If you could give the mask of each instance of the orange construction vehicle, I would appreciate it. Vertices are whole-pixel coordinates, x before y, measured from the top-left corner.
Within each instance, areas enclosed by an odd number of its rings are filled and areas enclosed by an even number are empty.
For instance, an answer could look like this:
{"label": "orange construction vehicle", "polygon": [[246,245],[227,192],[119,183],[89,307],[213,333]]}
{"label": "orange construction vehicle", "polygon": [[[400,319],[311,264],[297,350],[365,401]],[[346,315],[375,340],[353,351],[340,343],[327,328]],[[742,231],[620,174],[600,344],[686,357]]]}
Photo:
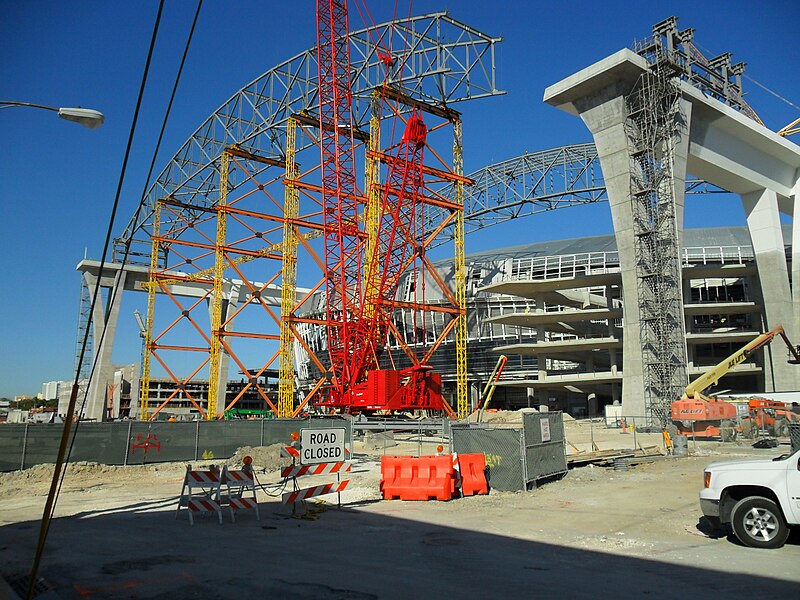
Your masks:
{"label": "orange construction vehicle", "polygon": [[793,357],[788,362],[800,365],[800,356],[797,349],[791,344],[782,327],[778,327],[757,337],[733,354],[692,382],[687,386],[681,399],[671,405],[671,417],[678,434],[691,435],[698,437],[718,437],[724,441],[732,440],[738,432],[736,407],[731,403],[712,397],[705,396],[703,392],[713,385],[717,384],[720,378],[729,372],[732,368],[748,359],[751,354],[770,343],[777,336],[781,336]]}
{"label": "orange construction vehicle", "polygon": [[792,404],[764,398],[753,398],[748,401],[749,417],[742,421],[742,434],[746,437],[754,437],[761,432],[778,437],[786,437],[789,433],[789,423],[800,423],[800,409],[796,403]]}

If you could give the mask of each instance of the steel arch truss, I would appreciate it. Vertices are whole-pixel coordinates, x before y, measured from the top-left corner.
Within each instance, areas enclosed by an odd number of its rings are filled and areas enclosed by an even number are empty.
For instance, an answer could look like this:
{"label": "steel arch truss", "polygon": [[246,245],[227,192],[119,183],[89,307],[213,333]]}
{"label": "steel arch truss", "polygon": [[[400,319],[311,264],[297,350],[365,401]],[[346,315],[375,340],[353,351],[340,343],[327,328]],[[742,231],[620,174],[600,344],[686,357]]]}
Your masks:
{"label": "steel arch truss", "polygon": [[[160,198],[171,198],[190,206],[208,207],[217,202],[220,158],[226,148],[237,147],[263,157],[283,159],[287,119],[294,114],[314,113],[318,100],[316,49],[312,48],[271,69],[236,93],[202,124],[173,157],[142,200],[142,204],[116,243],[114,260],[119,262],[127,244],[131,245],[131,261],[149,265],[149,242],[155,205]],[[385,83],[402,88],[407,95],[443,107],[457,102],[504,93],[496,88],[494,46],[503,39],[489,36],[452,18],[446,13],[435,13],[381,24],[350,34],[354,121],[357,127],[368,128],[370,116],[370,94],[376,87]],[[392,56],[393,63],[388,74],[386,64],[380,54]],[[234,179],[228,182],[231,189],[235,189],[244,181]],[[190,207],[181,220],[191,220],[194,216]],[[170,223],[162,223],[162,234],[170,230]],[[263,166],[253,164],[255,175]]]}
{"label": "steel arch truss", "polygon": [[[561,208],[608,200],[598,154],[593,143],[586,143],[561,147],[523,155],[484,167],[468,175],[475,183],[464,188],[465,229],[468,233],[511,220]],[[686,180],[686,194],[711,193],[722,193],[726,191],[701,180]],[[435,224],[448,217],[446,211],[431,211],[427,217]],[[453,200],[457,190],[452,186],[447,186],[439,192],[446,198]]]}

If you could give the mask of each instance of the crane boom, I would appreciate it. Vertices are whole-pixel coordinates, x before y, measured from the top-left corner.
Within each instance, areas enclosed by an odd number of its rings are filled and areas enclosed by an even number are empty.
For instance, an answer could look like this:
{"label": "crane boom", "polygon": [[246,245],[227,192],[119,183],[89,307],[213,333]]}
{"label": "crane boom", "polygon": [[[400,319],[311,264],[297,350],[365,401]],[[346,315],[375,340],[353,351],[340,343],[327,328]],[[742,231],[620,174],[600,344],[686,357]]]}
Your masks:
{"label": "crane boom", "polygon": [[328,344],[334,386],[340,388],[350,386],[356,374],[352,372],[351,363],[358,338],[352,331],[361,296],[361,254],[362,236],[359,230],[358,197],[356,193],[352,107],[352,93],[350,79],[350,51],[347,0],[317,0],[317,37],[321,168],[326,276],[326,300]]}
{"label": "crane boom", "polygon": [[743,362],[754,352],[772,342],[775,336],[781,336],[796,360],[800,360],[796,349],[789,341],[781,325],[774,329],[758,336],[736,352],[725,359],[691,383],[686,387],[684,396],[688,398],[694,398],[713,385],[716,385],[721,378],[737,365]]}

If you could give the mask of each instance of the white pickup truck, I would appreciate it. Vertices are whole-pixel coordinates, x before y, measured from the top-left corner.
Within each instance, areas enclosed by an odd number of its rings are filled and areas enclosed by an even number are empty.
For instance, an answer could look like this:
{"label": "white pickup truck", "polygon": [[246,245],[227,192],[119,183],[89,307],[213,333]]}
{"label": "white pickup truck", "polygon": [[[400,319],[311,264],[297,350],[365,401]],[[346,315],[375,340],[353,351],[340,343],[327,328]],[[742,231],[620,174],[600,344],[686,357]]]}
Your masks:
{"label": "white pickup truck", "polygon": [[719,528],[724,524],[730,523],[737,538],[745,545],[758,548],[780,548],[788,537],[791,526],[800,526],[800,450],[771,459],[712,463],[704,470],[704,488],[700,493],[700,503],[703,514],[713,526]]}

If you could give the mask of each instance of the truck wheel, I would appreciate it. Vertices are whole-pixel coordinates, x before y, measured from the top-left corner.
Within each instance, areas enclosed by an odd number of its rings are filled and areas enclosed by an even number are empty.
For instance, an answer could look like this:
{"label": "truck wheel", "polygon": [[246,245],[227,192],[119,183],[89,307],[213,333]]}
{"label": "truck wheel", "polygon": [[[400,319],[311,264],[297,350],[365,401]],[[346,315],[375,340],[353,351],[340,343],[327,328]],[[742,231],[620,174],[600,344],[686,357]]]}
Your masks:
{"label": "truck wheel", "polygon": [[778,506],[772,501],[766,498],[755,496],[749,496],[737,502],[732,511],[731,524],[736,537],[746,546],[758,548],[773,549],[783,546],[790,533]]}
{"label": "truck wheel", "polygon": [[721,441],[725,442],[734,441],[736,436],[736,431],[734,427],[734,423],[729,420],[723,420],[720,425],[720,437]]}

